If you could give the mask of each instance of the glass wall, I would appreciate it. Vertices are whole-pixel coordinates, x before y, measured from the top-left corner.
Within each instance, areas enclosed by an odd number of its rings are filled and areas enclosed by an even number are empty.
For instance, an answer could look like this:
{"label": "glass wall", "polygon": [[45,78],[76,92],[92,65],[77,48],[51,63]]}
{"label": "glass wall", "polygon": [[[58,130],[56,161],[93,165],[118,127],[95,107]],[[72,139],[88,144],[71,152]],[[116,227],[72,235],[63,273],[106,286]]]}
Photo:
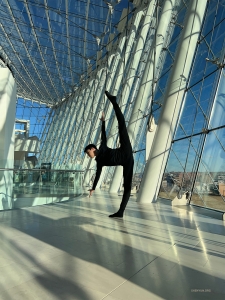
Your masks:
{"label": "glass wall", "polygon": [[[224,156],[225,139],[224,127],[225,123],[224,110],[224,64],[225,44],[224,40],[225,8],[225,0],[208,1],[207,8],[187,84],[179,119],[161,185],[159,196],[169,199],[173,199],[179,191],[190,191],[192,204],[224,210]],[[135,37],[129,46],[129,38],[132,34],[133,26],[139,8],[146,12],[148,3],[140,0],[141,5],[134,8],[130,1],[125,4],[117,6],[119,14],[114,14],[111,27],[107,16],[107,25],[103,30],[98,22],[93,26],[97,31],[107,33],[103,39],[105,47],[97,49],[96,40],[92,41],[91,56],[95,54],[93,67],[96,71],[85,80],[81,76],[79,83],[69,96],[70,87],[61,102],[50,108],[31,104],[33,108],[25,109],[22,102],[18,101],[17,110],[22,113],[28,111],[33,113],[28,118],[35,121],[32,130],[42,142],[39,164],[43,162],[50,162],[58,169],[65,165],[81,166],[88,171],[90,185],[96,170],[82,151],[88,143],[98,144],[100,139],[101,124],[99,117],[103,108],[106,114],[106,133],[112,140],[110,147],[118,147],[117,130],[113,124],[115,115],[105,98],[104,93],[106,86],[118,95],[119,99],[126,94],[125,87],[130,80],[129,75],[133,65],[133,60],[145,16],[143,14],[135,30]],[[133,189],[138,189],[147,160],[146,141],[147,124],[152,115],[157,125],[165,99],[165,93],[174,66],[174,62],[190,1],[186,0],[175,0],[167,31],[161,42],[163,46],[160,51],[159,57],[152,68],[152,77],[148,82],[150,87],[144,98],[145,107],[140,105],[137,119],[135,123],[135,141],[133,147],[135,161],[133,183]],[[149,57],[149,53],[154,52],[158,28],[165,1],[158,1],[151,16],[151,21],[145,44],[142,46],[140,58],[131,77],[134,77],[125,102],[121,101],[121,107],[124,112],[126,123],[129,124],[138,95],[141,86],[147,83],[143,80],[145,70]],[[129,8],[127,12],[124,33],[120,33],[116,25],[120,18],[123,8]],[[102,187],[108,187],[113,179],[114,167],[107,168],[102,182]],[[78,70],[72,61],[69,70],[60,72],[59,66],[55,70],[66,79],[63,86],[67,86],[68,71],[75,74]],[[114,34],[114,40],[112,49],[105,52],[109,34]],[[86,63],[81,56],[89,49],[85,48],[84,53],[79,56],[81,69]],[[83,27],[87,24],[83,20],[77,34],[83,31]],[[103,6],[99,13],[103,19],[103,13],[108,8]],[[102,58],[101,62],[97,61],[96,50]],[[77,44],[83,48],[84,39]],[[61,92],[63,79],[58,86]],[[103,61],[107,55],[107,66]],[[85,8],[78,6],[80,12]],[[71,45],[77,42],[75,38]],[[38,116],[32,112],[38,111]],[[59,90],[55,89],[54,94]]]}
{"label": "glass wall", "polygon": [[224,62],[225,46],[224,39],[225,1],[209,1],[207,11],[203,25],[202,31],[191,72],[187,90],[179,120],[161,185],[159,196],[169,199],[173,199],[179,191],[184,192],[188,191],[191,195],[191,203],[197,205],[209,208],[225,211],[225,83]]}

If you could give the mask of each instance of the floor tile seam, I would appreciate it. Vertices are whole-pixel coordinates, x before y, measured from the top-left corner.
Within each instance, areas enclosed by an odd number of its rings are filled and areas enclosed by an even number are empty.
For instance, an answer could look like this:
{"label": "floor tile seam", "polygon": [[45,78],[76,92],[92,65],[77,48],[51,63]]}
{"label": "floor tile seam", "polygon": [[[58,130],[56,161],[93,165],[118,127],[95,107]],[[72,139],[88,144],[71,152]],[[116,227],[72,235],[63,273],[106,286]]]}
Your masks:
{"label": "floor tile seam", "polygon": [[[70,214],[72,213],[68,214],[68,212],[66,215],[64,212],[63,216],[59,214],[50,214],[42,215],[38,217],[32,218],[31,219],[26,221],[26,222],[20,224],[25,224],[33,222],[46,223],[62,220],[60,219],[64,218],[73,217],[76,215],[74,214]],[[57,215],[57,218],[53,218],[48,216],[51,216],[56,217]],[[15,224],[14,225],[15,227]]]}
{"label": "floor tile seam", "polygon": [[183,243],[181,242],[188,244],[190,249],[192,249],[196,248],[197,244],[200,242],[199,238],[194,240],[198,243],[195,245],[189,244],[186,242],[182,242],[186,239],[190,239],[188,236],[190,235],[185,234],[185,236],[183,236],[183,237],[172,244],[171,247],[178,246],[179,246],[179,243]]}
{"label": "floor tile seam", "polygon": [[[31,260],[28,261],[28,265],[26,262],[18,261],[12,261],[9,257],[9,260],[10,262],[4,265],[0,266],[0,271],[1,269],[1,268],[8,267],[12,265],[17,265],[18,267],[23,266],[28,268],[28,267],[30,263],[31,264],[35,264],[32,266],[36,268],[39,268],[40,263],[43,263],[38,258],[34,258],[31,262]],[[48,254],[51,256],[47,257],[47,261],[53,260],[58,257],[64,255],[64,253],[54,253],[50,248]],[[31,267],[29,267],[29,268],[33,268]],[[63,249],[62,251],[64,252]]]}
{"label": "floor tile seam", "polygon": [[100,299],[102,300],[109,296],[110,295],[119,288],[130,279],[126,279],[128,280],[125,280],[120,284],[108,293],[102,298]]}
{"label": "floor tile seam", "polygon": [[[24,284],[32,280],[35,280],[36,278],[36,274],[33,274],[32,276],[31,273],[29,273],[31,276],[28,278],[23,280],[21,283],[17,284],[18,283],[14,284],[13,284],[8,287],[7,288],[3,287],[3,291],[2,289],[0,293],[0,296],[2,291],[4,292],[4,291],[7,292],[7,291],[12,289],[13,288],[20,286],[22,284]],[[23,277],[24,279],[25,274],[24,272],[23,274],[24,270],[21,274],[20,272],[21,277]],[[45,274],[45,272],[40,272],[43,274]],[[30,268],[33,269],[35,268]]]}
{"label": "floor tile seam", "polygon": [[[203,239],[204,244],[208,246],[205,248],[209,248],[211,245],[211,247],[215,247],[225,249],[225,243],[215,242],[214,244],[214,241],[205,239],[204,241]],[[202,242],[199,238],[199,241],[197,245],[196,246],[201,242]]]}
{"label": "floor tile seam", "polygon": [[[198,246],[196,245],[191,245],[188,247],[190,247],[189,251],[190,250],[196,251],[193,249],[198,249],[196,247]],[[201,254],[201,253],[205,253],[205,251],[204,250],[200,251],[197,250],[197,252]],[[176,244],[178,243],[177,242],[175,243],[171,246],[171,248],[175,246],[180,246]],[[208,258],[207,260],[204,264],[203,266],[205,266],[209,260]]]}
{"label": "floor tile seam", "polygon": [[[78,206],[80,207],[76,207],[78,208],[76,209],[80,211],[75,211],[71,213],[72,212],[68,212],[68,213],[73,214],[77,214],[77,212],[82,213],[84,211],[98,212],[99,214],[103,214],[104,210],[103,212],[98,210],[99,209],[89,208],[88,208],[84,206]],[[108,213],[107,214],[109,213],[106,211],[104,211]]]}
{"label": "floor tile seam", "polygon": [[[214,240],[207,238],[203,238],[204,242],[209,245],[219,247],[224,248],[225,242],[222,242]],[[201,240],[200,240],[198,236],[195,236],[191,235],[191,236],[194,240],[199,241],[197,242],[199,243],[194,246],[195,247],[199,244]],[[185,238],[190,239],[190,234],[188,233],[186,233],[184,237],[183,236],[183,240]],[[198,225],[195,231],[195,232],[200,231],[201,231],[200,225]]]}
{"label": "floor tile seam", "polygon": [[22,284],[26,284],[28,282],[32,280],[31,278],[27,280],[26,280],[21,283],[14,285],[11,286],[7,288],[3,287],[0,292],[0,297],[3,293],[7,293],[8,295],[8,291],[9,291],[13,288],[17,288],[18,287]]}
{"label": "floor tile seam", "polygon": [[[150,227],[152,230],[156,230],[155,229],[162,232],[165,232],[165,234],[169,232],[171,233],[171,230],[170,229],[157,227],[156,225],[150,225],[140,224],[140,228],[141,226],[144,227],[149,230]],[[181,238],[185,238],[187,234],[184,232],[175,232],[174,234],[178,236],[182,235],[186,235],[185,236]],[[131,223],[131,222],[135,224],[134,221],[127,221],[126,219],[126,223]],[[130,230],[138,230],[134,228],[133,228]],[[137,223],[135,226],[137,227]]]}
{"label": "floor tile seam", "polygon": [[218,241],[214,240],[211,240],[207,238],[203,238],[204,242],[206,242],[210,245],[212,245],[222,247],[224,248],[225,246],[225,242]]}
{"label": "floor tile seam", "polygon": [[[155,226],[148,226],[148,228],[146,228],[146,231],[140,230],[142,229],[134,228],[130,228],[129,230],[138,234],[139,233],[146,234],[152,237],[153,233],[149,232],[149,227],[153,227],[153,229],[156,229]],[[184,233],[176,232],[175,231],[174,235],[176,238],[180,238],[182,239],[187,238],[187,234],[183,232]],[[169,230],[171,233],[171,230],[166,229],[162,228],[157,228],[157,229],[159,232],[166,231],[165,233],[165,237]],[[195,240],[198,240],[198,238],[196,237],[192,238]],[[159,235],[155,233],[154,236],[158,236]],[[125,225],[124,228],[126,228]],[[153,231],[155,232],[155,230]],[[190,240],[190,237],[189,238]]]}
{"label": "floor tile seam", "polygon": [[[43,236],[41,237],[56,236],[61,236],[57,233],[53,234],[52,231],[48,232],[44,231],[45,232],[40,231],[42,232],[38,231],[40,232],[36,235],[33,235],[26,231],[19,231],[21,232],[27,236],[30,237],[35,238],[35,240],[39,240],[39,238],[37,237]],[[20,230],[20,227],[12,227],[14,226],[10,227],[14,229]],[[18,237],[20,237],[20,235],[15,235]],[[55,233],[54,229],[55,228],[52,229]],[[23,237],[25,236],[23,235],[22,235]],[[14,237],[13,235],[12,237]]]}
{"label": "floor tile seam", "polygon": [[[109,296],[110,295],[116,290],[121,287],[121,286],[127,282],[132,278],[135,276],[145,268],[148,266],[163,255],[167,250],[168,252],[168,249],[166,250],[159,255],[153,259],[148,263],[141,268],[136,272],[130,276],[130,277],[125,280],[111,291],[100,300],[102,300]],[[168,247],[171,248],[172,248],[172,246]]]}
{"label": "floor tile seam", "polygon": [[[139,235],[143,232],[142,231],[134,228],[132,228],[128,230],[130,231],[125,232],[128,234],[136,234],[138,236],[142,237],[147,238],[151,238],[153,236],[159,237],[163,238],[164,241],[167,236],[168,235],[162,236],[157,235],[159,234],[148,233],[150,232],[144,232],[142,236]],[[184,233],[176,233],[175,236],[178,239],[177,242],[182,242],[182,240],[187,239],[188,239],[187,235]],[[104,224],[103,226],[109,230],[114,230],[114,229]],[[197,239],[193,239],[197,242],[198,241]],[[171,240],[167,239],[169,243],[169,241]],[[124,227],[120,228],[123,229],[123,228]],[[163,230],[158,230],[161,231]]]}
{"label": "floor tile seam", "polygon": [[[18,288],[20,285],[25,284],[29,282],[36,281],[36,275],[35,275],[30,278],[26,280],[26,279],[22,282],[18,284],[13,285],[7,288],[2,288],[4,289],[0,291],[0,295],[4,293],[5,292],[7,292],[13,288]],[[84,287],[88,287],[87,286],[80,283],[76,285],[78,285],[78,286],[86,288]],[[95,289],[89,287],[87,288],[94,291],[98,291],[99,290]],[[65,289],[63,288],[59,289],[61,290]],[[43,274],[45,274],[44,272]]]}
{"label": "floor tile seam", "polygon": [[51,247],[49,243],[45,241],[41,240],[42,241],[38,240],[34,240],[36,241],[31,241],[25,242],[27,241],[22,241],[18,243],[14,243],[14,242],[7,244],[11,247],[10,250],[12,250],[20,248],[20,247],[25,245],[31,247],[32,245],[35,249],[39,250],[39,248],[43,249],[44,248],[51,250],[52,249],[48,249]]}
{"label": "floor tile seam", "polygon": [[64,208],[60,208],[60,209],[42,210],[41,212],[39,211],[30,211],[30,215],[31,214],[34,214],[29,217],[27,218],[33,218],[33,215],[36,217],[41,216],[45,216],[50,214],[57,215],[55,214],[66,213],[71,212],[71,210]]}
{"label": "floor tile seam", "polygon": [[[129,230],[125,233],[130,234],[134,234],[138,235],[142,234],[146,236],[144,237],[148,237],[147,238],[152,236],[153,234],[153,233],[149,233],[149,230],[144,232],[140,229],[136,228],[129,228]],[[114,230],[114,228],[110,227],[111,223],[105,222],[101,226],[110,230]],[[176,238],[177,238],[181,237],[182,239],[187,238],[185,233],[181,233],[177,232],[179,233],[175,233]],[[167,236],[168,230],[166,229],[157,228],[158,231],[159,229],[159,232],[166,231],[165,234],[166,235],[162,238],[166,238]],[[120,229],[121,230],[126,229],[126,228],[125,224],[124,226],[122,225]],[[159,236],[158,234],[154,234],[154,235],[158,237]],[[150,226],[154,229],[156,227],[152,226]],[[149,229],[149,226],[148,227]]]}
{"label": "floor tile seam", "polygon": [[214,256],[218,257],[222,257],[225,258],[225,252],[221,252],[217,250],[213,249],[208,249],[210,248],[206,247],[206,250],[199,248],[196,247],[199,245],[200,241],[199,242],[197,245],[195,245],[194,249],[197,249],[194,251],[197,251],[199,253],[206,253],[208,257],[208,255],[215,257]]}

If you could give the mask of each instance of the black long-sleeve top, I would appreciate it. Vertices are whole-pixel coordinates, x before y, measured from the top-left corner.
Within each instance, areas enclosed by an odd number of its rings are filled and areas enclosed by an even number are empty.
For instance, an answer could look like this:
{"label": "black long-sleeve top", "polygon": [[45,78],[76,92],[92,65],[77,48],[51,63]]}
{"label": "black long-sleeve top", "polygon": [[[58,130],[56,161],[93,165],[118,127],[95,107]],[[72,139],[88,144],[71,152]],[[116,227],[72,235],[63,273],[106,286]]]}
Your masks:
{"label": "black long-sleeve top", "polygon": [[112,166],[123,165],[123,156],[121,150],[120,152],[120,148],[116,149],[112,149],[108,147],[107,146],[107,142],[105,128],[105,121],[102,121],[101,143],[100,146],[99,151],[95,159],[97,163],[97,169],[95,178],[92,189],[95,190],[97,184],[101,174],[102,168],[104,166]]}

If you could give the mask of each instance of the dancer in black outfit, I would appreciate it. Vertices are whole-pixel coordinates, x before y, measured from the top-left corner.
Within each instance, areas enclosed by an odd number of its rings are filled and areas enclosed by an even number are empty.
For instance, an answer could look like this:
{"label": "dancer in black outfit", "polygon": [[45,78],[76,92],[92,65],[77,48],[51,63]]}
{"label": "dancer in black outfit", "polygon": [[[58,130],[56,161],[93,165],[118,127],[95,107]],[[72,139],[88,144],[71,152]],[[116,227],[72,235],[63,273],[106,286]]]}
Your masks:
{"label": "dancer in black outfit", "polygon": [[133,172],[133,166],[134,162],[131,143],[128,135],[125,122],[124,117],[116,101],[116,97],[111,95],[106,91],[104,92],[112,104],[118,121],[119,126],[120,148],[116,149],[112,149],[107,146],[106,136],[105,129],[105,118],[103,112],[101,119],[102,123],[102,127],[101,144],[99,149],[93,144],[86,145],[84,152],[86,152],[89,157],[93,158],[95,157],[97,164],[97,169],[95,179],[89,196],[91,196],[95,189],[101,174],[102,168],[104,166],[112,166],[123,165],[124,191],[122,199],[119,210],[115,213],[108,217],[115,217],[122,218],[125,209],[130,196],[132,180]]}

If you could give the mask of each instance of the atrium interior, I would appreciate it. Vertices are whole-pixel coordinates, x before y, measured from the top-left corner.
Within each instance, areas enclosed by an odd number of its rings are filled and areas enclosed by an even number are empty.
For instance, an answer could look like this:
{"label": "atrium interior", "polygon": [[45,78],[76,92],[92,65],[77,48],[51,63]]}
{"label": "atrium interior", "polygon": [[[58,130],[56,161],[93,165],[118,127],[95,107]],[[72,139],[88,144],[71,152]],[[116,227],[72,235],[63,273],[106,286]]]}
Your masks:
{"label": "atrium interior", "polygon": [[[225,299],[225,277],[222,266],[225,255],[225,83],[225,0],[6,0],[0,0],[0,9],[0,169],[0,235],[3,242],[0,252],[0,299],[79,299],[83,300],[102,299],[112,300],[179,299]],[[97,159],[91,158],[83,151],[88,144],[101,145],[101,116],[104,111],[107,146],[114,149],[120,149],[122,143],[118,133],[120,129],[114,109],[106,95],[105,90],[114,95],[124,117],[133,152],[134,164],[130,198],[122,219],[108,218],[108,215],[117,211],[125,188],[122,166],[104,166],[93,195],[88,195],[95,181]]]}

